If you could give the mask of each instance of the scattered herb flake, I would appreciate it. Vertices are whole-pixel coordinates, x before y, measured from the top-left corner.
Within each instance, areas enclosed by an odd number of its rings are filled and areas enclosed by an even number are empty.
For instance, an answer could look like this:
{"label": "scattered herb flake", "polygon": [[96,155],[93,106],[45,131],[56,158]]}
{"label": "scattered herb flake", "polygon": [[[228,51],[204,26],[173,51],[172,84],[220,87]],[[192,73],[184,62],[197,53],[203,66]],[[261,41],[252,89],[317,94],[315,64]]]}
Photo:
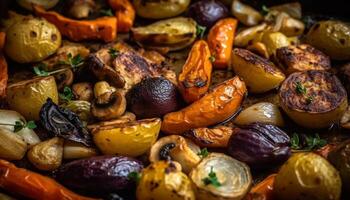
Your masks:
{"label": "scattered herb flake", "polygon": [[206,149],[208,148],[204,148],[202,149],[201,149],[199,153],[197,155],[201,156],[203,158],[207,157],[209,154],[208,150]]}
{"label": "scattered herb flake", "polygon": [[202,26],[201,26],[197,24],[196,29],[196,33],[198,37],[199,35],[199,38],[203,38],[206,31],[206,27]]}
{"label": "scattered herb flake", "polygon": [[[304,140],[304,142],[301,141],[299,136],[297,133],[293,133],[290,143],[291,143],[291,148],[295,150],[305,150],[309,151],[318,149],[326,145],[327,143],[327,141],[323,139],[320,138],[319,134],[316,133],[314,136],[309,136],[305,135]],[[301,144],[303,143],[304,145]]]}
{"label": "scattered herb flake", "polygon": [[297,133],[293,133],[293,134],[290,141],[291,145],[291,148],[294,149],[300,149],[300,142],[299,137]]}
{"label": "scattered herb flake", "polygon": [[34,129],[38,127],[37,126],[34,121],[28,121],[26,127],[30,129]]}
{"label": "scattered herb flake", "polygon": [[213,171],[213,167],[211,167],[210,174],[209,172],[208,177],[206,177],[203,179],[202,180],[205,185],[209,185],[210,184],[214,186],[215,187],[220,187],[221,185],[221,183],[219,182],[215,172]]}
{"label": "scattered herb flake", "polygon": [[110,48],[108,52],[113,59],[114,59],[119,55],[119,51],[118,50],[114,48]]}
{"label": "scattered herb flake", "polygon": [[66,86],[65,88],[64,86],[63,93],[59,93],[59,97],[63,100],[68,102],[72,100],[73,96],[73,94],[72,90],[68,87]]}
{"label": "scattered herb flake", "polygon": [[73,69],[73,70],[80,66],[84,63],[84,59],[79,55],[81,54],[77,54],[77,55],[73,57],[71,53],[70,53],[66,56],[68,56],[68,59],[69,63]]}
{"label": "scattered herb flake", "polygon": [[139,182],[141,178],[141,174],[140,173],[135,171],[136,172],[130,172],[127,177],[128,177],[129,180],[132,180],[137,183]]}
{"label": "scattered herb flake", "polygon": [[18,120],[20,121],[15,121],[15,124],[13,125],[14,127],[14,132],[18,132],[25,128],[34,129],[37,127],[34,121],[29,121],[26,123],[22,120]]}
{"label": "scattered herb flake", "polygon": [[270,10],[266,5],[262,5],[261,13],[264,15],[267,15],[270,11]]}
{"label": "scattered herb flake", "polygon": [[302,84],[301,82],[297,82],[296,84],[296,88],[295,89],[298,94],[303,94],[304,96],[307,92],[306,89]]}
{"label": "scattered herb flake", "polygon": [[45,70],[44,69],[47,65],[44,63],[40,63],[38,64],[37,65],[33,67],[34,73],[39,76],[47,76],[50,74]]}
{"label": "scattered herb flake", "polygon": [[100,12],[101,15],[106,16],[114,16],[114,15],[111,9],[101,9]]}
{"label": "scattered herb flake", "polygon": [[313,102],[314,98],[313,96],[308,96],[306,99],[306,103],[309,104],[311,104]]}
{"label": "scattered herb flake", "polygon": [[215,62],[216,59],[215,56],[211,55],[209,58],[209,59],[212,63]]}

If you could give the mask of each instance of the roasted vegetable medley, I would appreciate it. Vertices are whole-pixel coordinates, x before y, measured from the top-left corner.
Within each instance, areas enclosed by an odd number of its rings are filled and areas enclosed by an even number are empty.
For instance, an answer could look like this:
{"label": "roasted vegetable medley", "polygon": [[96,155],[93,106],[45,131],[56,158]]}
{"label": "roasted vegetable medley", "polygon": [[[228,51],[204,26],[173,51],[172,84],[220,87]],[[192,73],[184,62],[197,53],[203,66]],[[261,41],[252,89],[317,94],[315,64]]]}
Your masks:
{"label": "roasted vegetable medley", "polygon": [[344,200],[350,198],[350,107],[347,102],[350,91],[350,24],[345,17],[330,16],[304,9],[305,2],[237,0],[24,0],[9,1],[0,1],[0,199],[73,200],[284,200]]}

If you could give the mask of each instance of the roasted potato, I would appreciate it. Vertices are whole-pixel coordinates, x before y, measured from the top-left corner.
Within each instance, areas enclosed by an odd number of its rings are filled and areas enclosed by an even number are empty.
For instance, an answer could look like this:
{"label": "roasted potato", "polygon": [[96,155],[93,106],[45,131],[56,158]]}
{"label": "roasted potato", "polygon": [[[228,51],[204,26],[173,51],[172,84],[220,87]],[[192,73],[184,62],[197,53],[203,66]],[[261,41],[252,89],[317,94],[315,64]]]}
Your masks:
{"label": "roasted potato", "polygon": [[327,21],[321,21],[312,26],[312,27],[309,31],[306,36],[306,42],[319,49],[328,55],[333,59],[340,60],[346,60],[350,59],[350,25],[340,21],[336,21],[331,20]]}
{"label": "roasted potato", "polygon": [[341,191],[341,180],[338,172],[325,158],[313,153],[298,153],[294,155],[282,166],[275,179],[274,186],[274,195],[279,199],[287,200],[304,199],[323,200],[328,199],[339,200]]}
{"label": "roasted potato", "polygon": [[45,170],[50,171],[56,169],[61,165],[63,154],[63,139],[61,138],[55,137],[53,138],[39,143],[31,148],[28,152],[27,156],[29,161],[36,167],[41,170]]}
{"label": "roasted potato", "polygon": [[249,91],[253,93],[261,93],[266,92],[279,86],[281,82],[285,79],[285,75],[271,62],[263,58],[256,55],[248,50],[237,48],[233,50],[232,57],[232,62],[231,62],[234,72],[243,79],[247,86]]}
{"label": "roasted potato", "polygon": [[280,102],[281,106],[288,116],[298,124],[305,127],[312,128],[325,128],[330,126],[330,125],[339,121],[346,109],[348,104],[347,99],[347,94],[341,83],[335,75],[324,71],[311,70],[311,71],[293,73],[284,81],[280,88],[279,93]]}
{"label": "roasted potato", "polygon": [[283,69],[284,68],[287,74],[290,74],[295,72],[313,70],[329,70],[331,67],[331,63],[329,57],[324,54],[320,51],[309,45],[305,44],[299,45],[292,45],[285,47],[280,48],[276,50],[276,59]]}
{"label": "roasted potato", "polygon": [[186,10],[190,3],[190,0],[167,0],[163,1],[143,0],[134,0],[133,3],[136,10],[137,15],[138,15],[144,18],[157,19],[168,18],[176,16],[180,14]]}
{"label": "roasted potato", "polygon": [[279,48],[287,46],[290,44],[288,39],[285,35],[280,32],[270,32],[268,31],[263,34],[261,41],[266,46],[269,56],[272,56],[276,54],[276,50]]}
{"label": "roasted potato", "polygon": [[160,161],[153,163],[143,170],[142,173],[141,179],[137,187],[136,195],[138,200],[194,200],[195,198],[190,179],[183,173],[181,172],[181,168],[178,163],[169,161]]}
{"label": "roasted potato", "polygon": [[159,118],[154,118],[152,119],[146,119],[127,123],[123,124],[113,125],[100,127],[92,131],[94,141],[96,145],[102,152],[104,154],[112,155],[115,154],[127,156],[138,156],[143,154],[148,151],[156,140],[160,131],[161,121]]}
{"label": "roasted potato", "polygon": [[56,83],[54,77],[50,76],[46,77],[37,77],[30,80],[21,81],[10,85],[7,88],[7,102],[10,108],[18,112],[24,116],[28,120],[39,120],[39,112],[43,104],[46,102],[47,98],[51,98],[53,102],[58,103],[58,93]]}
{"label": "roasted potato", "polygon": [[16,23],[9,27],[6,33],[7,34],[5,47],[5,51],[8,56],[15,61],[21,63],[26,63],[42,61],[42,60],[55,53],[61,44],[61,35],[58,29],[52,24],[43,19],[40,19],[31,17],[27,17],[22,20]]}
{"label": "roasted potato", "polygon": [[161,48],[169,48],[169,50],[177,50],[182,49],[192,44],[196,38],[196,22],[190,18],[179,17],[170,19],[162,20],[146,26],[133,28],[131,30],[132,36],[136,42],[145,47],[154,49]]}

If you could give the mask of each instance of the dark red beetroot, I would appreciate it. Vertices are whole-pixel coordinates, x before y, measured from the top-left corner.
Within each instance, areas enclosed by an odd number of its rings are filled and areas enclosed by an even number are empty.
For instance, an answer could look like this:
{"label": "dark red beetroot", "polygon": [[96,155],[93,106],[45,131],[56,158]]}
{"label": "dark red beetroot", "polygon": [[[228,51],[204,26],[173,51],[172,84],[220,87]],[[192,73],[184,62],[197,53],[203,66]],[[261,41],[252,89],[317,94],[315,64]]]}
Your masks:
{"label": "dark red beetroot", "polygon": [[114,192],[117,190],[121,190],[129,188],[134,185],[133,181],[128,178],[129,173],[134,172],[140,172],[143,168],[143,164],[139,161],[135,159],[123,156],[99,156],[95,157],[73,161],[63,165],[55,172],[56,179],[61,183],[67,187],[72,189],[85,191],[102,193],[107,192]]}
{"label": "dark red beetroot", "polygon": [[180,109],[182,107],[183,103],[182,97],[177,88],[174,84],[165,78],[158,77],[156,78],[151,78],[145,79],[136,85],[126,94],[128,108],[132,112],[140,119],[157,117],[161,117],[166,114]]}

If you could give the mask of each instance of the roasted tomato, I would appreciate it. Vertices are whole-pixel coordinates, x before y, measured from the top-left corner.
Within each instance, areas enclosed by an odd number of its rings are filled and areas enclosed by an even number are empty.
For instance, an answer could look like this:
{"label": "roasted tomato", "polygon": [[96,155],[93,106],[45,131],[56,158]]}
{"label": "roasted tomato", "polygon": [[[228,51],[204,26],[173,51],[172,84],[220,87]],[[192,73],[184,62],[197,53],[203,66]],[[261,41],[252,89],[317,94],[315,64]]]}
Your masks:
{"label": "roasted tomato", "polygon": [[347,98],[347,94],[344,88],[336,76],[328,72],[312,70],[313,71],[299,72],[291,74],[284,82],[281,86],[279,93],[280,102],[283,109],[288,115],[293,120],[299,125],[310,128],[324,128],[329,126],[333,123],[338,122],[348,106]]}

